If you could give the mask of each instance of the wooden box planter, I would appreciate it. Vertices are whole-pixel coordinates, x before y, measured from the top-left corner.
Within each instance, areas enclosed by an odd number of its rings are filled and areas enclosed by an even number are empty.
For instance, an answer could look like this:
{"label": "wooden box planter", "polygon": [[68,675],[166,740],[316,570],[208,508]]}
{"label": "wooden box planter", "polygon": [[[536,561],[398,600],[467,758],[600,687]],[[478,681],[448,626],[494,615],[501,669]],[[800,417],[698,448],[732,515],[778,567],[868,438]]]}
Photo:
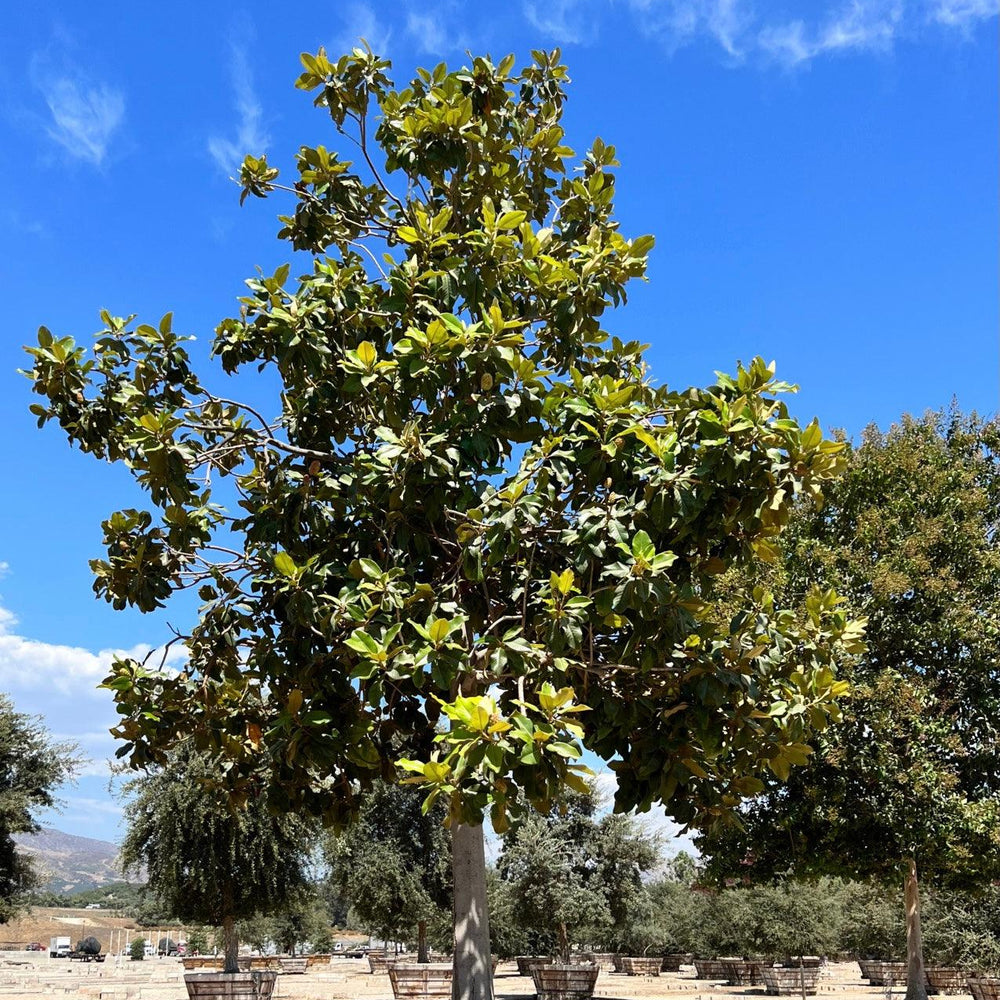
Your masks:
{"label": "wooden box planter", "polygon": [[395,956],[391,956],[387,953],[368,953],[367,958],[371,974],[379,974],[388,972],[389,963],[395,959]]}
{"label": "wooden box planter", "polygon": [[870,985],[881,987],[903,986],[907,984],[907,966],[906,962],[886,961],[875,963],[869,976]]}
{"label": "wooden box planter", "polygon": [[873,973],[878,976],[881,960],[873,959],[857,959],[860,970],[860,974],[863,979],[870,979]]}
{"label": "wooden box planter", "polygon": [[553,964],[537,965],[532,973],[538,1000],[585,1000],[593,996],[600,970],[597,965],[590,963],[568,964]]}
{"label": "wooden box planter", "polygon": [[579,956],[582,961],[591,963],[603,970],[610,971],[614,969],[616,957],[621,957],[611,953],[583,953]]}
{"label": "wooden box planter", "polygon": [[645,976],[659,976],[662,959],[658,956],[643,956],[639,957],[623,957],[623,971],[630,976],[640,975]]}
{"label": "wooden box planter", "polygon": [[532,976],[535,967],[547,965],[551,965],[553,961],[552,957],[538,956],[516,956],[516,962],[519,976]]}
{"label": "wooden box planter", "polygon": [[252,972],[223,973],[217,972],[186,973],[184,978],[189,1000],[270,1000],[277,977],[277,972],[256,971]]}
{"label": "wooden box planter", "polygon": [[723,963],[719,960],[695,959],[694,963],[697,979],[717,981],[726,981],[728,978],[728,973]]}
{"label": "wooden box planter", "polygon": [[304,956],[299,957],[285,956],[279,956],[278,961],[279,970],[283,974],[305,974],[308,967],[308,959]]}
{"label": "wooden box planter", "polygon": [[966,980],[968,988],[974,1000],[1000,1000],[1000,977],[975,976],[969,975]]}
{"label": "wooden box planter", "polygon": [[660,970],[666,972],[679,972],[682,965],[689,961],[688,955],[675,953],[662,956]]}
{"label": "wooden box planter", "polygon": [[762,968],[764,963],[760,961],[734,958],[724,958],[719,960],[724,969],[724,977],[730,985],[743,986],[760,985],[762,981]]}
{"label": "wooden box planter", "polygon": [[453,965],[446,963],[416,963],[396,961],[389,965],[388,970],[394,997],[398,1000],[449,1000],[452,992]]}
{"label": "wooden box planter", "polygon": [[765,967],[760,970],[767,995],[788,996],[802,995],[803,989],[806,995],[815,995],[818,990],[818,981],[820,971],[818,967],[787,968],[783,967]]}
{"label": "wooden box planter", "polygon": [[786,956],[782,963],[783,968],[799,968],[800,966],[806,968],[820,968],[822,964],[822,960],[820,956]]}

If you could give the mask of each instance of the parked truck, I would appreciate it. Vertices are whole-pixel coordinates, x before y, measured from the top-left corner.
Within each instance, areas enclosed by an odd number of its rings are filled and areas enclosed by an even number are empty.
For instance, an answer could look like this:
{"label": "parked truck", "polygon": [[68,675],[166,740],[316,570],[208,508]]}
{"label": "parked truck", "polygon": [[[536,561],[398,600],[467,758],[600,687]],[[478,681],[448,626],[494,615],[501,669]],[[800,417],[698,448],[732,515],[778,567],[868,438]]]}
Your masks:
{"label": "parked truck", "polygon": [[72,950],[71,943],[71,938],[68,936],[59,936],[50,938],[50,946],[49,953],[51,958],[64,958],[69,956]]}

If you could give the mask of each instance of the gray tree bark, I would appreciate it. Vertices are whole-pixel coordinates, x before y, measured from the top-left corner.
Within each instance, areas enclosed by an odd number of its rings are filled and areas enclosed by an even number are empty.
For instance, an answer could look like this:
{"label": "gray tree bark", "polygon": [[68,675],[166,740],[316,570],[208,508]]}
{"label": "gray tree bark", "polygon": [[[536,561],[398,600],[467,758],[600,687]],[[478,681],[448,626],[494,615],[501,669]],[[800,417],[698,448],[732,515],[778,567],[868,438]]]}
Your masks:
{"label": "gray tree bark", "polygon": [[238,963],[239,945],[239,940],[236,928],[236,923],[234,917],[226,917],[223,921],[224,954],[225,958],[223,972],[228,973],[235,973],[239,971]]}
{"label": "gray tree bark", "polygon": [[493,1000],[493,990],[489,922],[487,898],[484,838],[482,825],[470,826],[454,823],[452,830],[452,843],[454,890],[454,961],[452,985],[452,1000]]}
{"label": "gray tree bark", "polygon": [[907,954],[907,983],[906,1000],[927,1000],[927,995],[923,957],[920,903],[917,866],[914,857],[907,860],[907,869],[904,879],[904,899],[906,922]]}

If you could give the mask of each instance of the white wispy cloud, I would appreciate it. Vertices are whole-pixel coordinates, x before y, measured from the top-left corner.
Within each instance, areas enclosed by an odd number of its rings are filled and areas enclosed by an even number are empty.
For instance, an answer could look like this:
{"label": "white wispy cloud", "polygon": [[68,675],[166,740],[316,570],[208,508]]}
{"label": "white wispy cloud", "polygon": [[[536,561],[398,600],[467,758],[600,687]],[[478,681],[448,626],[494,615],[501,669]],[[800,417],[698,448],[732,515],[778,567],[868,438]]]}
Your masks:
{"label": "white wispy cloud", "polygon": [[931,20],[937,23],[962,30],[966,30],[980,21],[1000,15],[1000,0],[937,0],[930,4],[929,16]]}
{"label": "white wispy cloud", "polygon": [[469,47],[469,40],[464,32],[455,30],[454,25],[461,22],[461,12],[455,3],[435,7],[434,13],[424,13],[411,10],[406,15],[406,32],[415,44],[417,51],[424,54],[441,55],[454,50],[462,50]]}
{"label": "white wispy cloud", "polygon": [[523,0],[522,9],[527,20],[535,29],[563,44],[581,43],[593,40],[595,36],[599,17],[605,4],[602,0]]}
{"label": "white wispy cloud", "polygon": [[889,3],[853,0],[847,6],[834,13],[823,24],[811,29],[801,19],[762,29],[757,36],[757,43],[763,52],[789,66],[794,66],[826,53],[857,51],[890,51],[903,25],[904,8],[901,0]]}
{"label": "white wispy cloud", "polygon": [[747,0],[629,0],[629,4],[638,18],[642,30],[662,42],[672,52],[701,38],[711,39],[729,55],[738,58],[744,55],[745,41],[744,36],[752,18]]}
{"label": "white wispy cloud", "polygon": [[623,7],[630,11],[641,31],[661,44],[670,54],[695,43],[708,43],[717,47],[732,66],[752,60],[762,65],[803,66],[822,56],[891,52],[899,41],[932,37],[934,31],[969,34],[975,26],[1000,14],[1000,0],[828,0],[813,4],[755,3],[749,0],[545,0],[523,0],[524,17],[539,33],[558,43],[587,42],[599,39],[601,21]]}
{"label": "white wispy cloud", "polygon": [[122,92],[106,83],[90,83],[83,74],[66,72],[55,73],[45,59],[36,62],[33,71],[36,87],[42,92],[51,117],[46,126],[46,133],[73,157],[99,167],[103,165],[115,136],[123,122],[125,113],[125,100]]}
{"label": "white wispy cloud", "polygon": [[263,112],[253,86],[253,77],[245,46],[233,43],[231,47],[230,77],[234,95],[234,106],[237,113],[236,134],[231,137],[217,135],[210,137],[207,144],[208,152],[221,171],[228,177],[237,173],[246,154],[259,155],[266,150],[270,140],[263,123]]}
{"label": "white wispy cloud", "polygon": [[373,51],[381,55],[388,51],[391,38],[391,31],[387,25],[380,20],[370,3],[358,2],[343,4],[340,9],[341,19],[340,29],[332,40],[331,51],[335,54],[347,52],[360,45],[362,39],[367,42]]}

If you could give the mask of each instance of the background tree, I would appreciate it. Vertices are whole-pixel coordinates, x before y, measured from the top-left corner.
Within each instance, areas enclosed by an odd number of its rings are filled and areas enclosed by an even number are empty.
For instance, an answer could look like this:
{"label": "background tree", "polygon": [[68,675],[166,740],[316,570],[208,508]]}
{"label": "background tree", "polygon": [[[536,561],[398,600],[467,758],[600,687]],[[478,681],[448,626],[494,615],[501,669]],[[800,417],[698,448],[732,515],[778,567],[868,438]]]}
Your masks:
{"label": "background tree", "polygon": [[841,588],[856,610],[868,617],[867,653],[849,668],[854,695],[848,717],[819,737],[818,752],[784,784],[774,783],[745,810],[743,828],[701,840],[714,874],[765,877],[774,870],[824,871],[905,882],[909,1000],[925,998],[917,870],[933,881],[981,888],[1000,875],[1000,674],[996,668],[1000,634],[1000,425],[952,410],[917,419],[906,417],[886,433],[870,427],[850,457],[847,474],[828,489],[825,509],[799,508],[784,541],[785,561],[775,583],[789,604],[816,582]]}
{"label": "background tree", "polygon": [[422,809],[422,794],[411,788],[379,782],[365,793],[357,821],[345,831],[327,837],[325,850],[330,882],[340,896],[348,901],[354,918],[384,941],[398,941],[416,930],[419,962],[428,962],[428,923],[438,913],[452,906],[451,869],[451,842],[443,825],[447,812],[443,802],[426,811]]}
{"label": "background tree", "polygon": [[30,856],[18,851],[13,838],[14,834],[35,833],[41,829],[36,818],[40,812],[55,805],[54,791],[64,782],[72,778],[78,763],[76,747],[69,743],[53,742],[37,717],[17,712],[7,695],[0,694],[0,924],[7,922],[17,914],[26,902],[26,896],[38,881]]}
{"label": "background tree", "polygon": [[788,389],[760,359],[706,388],[673,393],[650,379],[639,342],[621,343],[602,328],[604,313],[625,300],[628,281],[644,274],[652,237],[624,238],[614,218],[616,150],[598,138],[580,159],[566,144],[561,120],[568,78],[559,53],[534,52],[524,69],[478,57],[454,72],[442,65],[395,89],[385,60],[360,49],[337,60],[305,53],[299,84],[332,121],[324,144],[301,147],[289,185],[263,157],[247,156],[241,172],[244,198],[279,192],[286,201],[280,234],[306,270],[292,282],[289,263],[250,281],[238,315],[219,324],[212,350],[226,374],[268,369],[279,391],[268,397],[257,379],[242,404],[198,376],[168,314],[154,327],[104,313],[93,352],[41,329],[31,374],[40,424],[53,419],[84,452],[126,464],[149,495],[150,510],[122,509],[104,523],[107,557],[94,561],[95,591],[118,607],[158,608],[176,591],[195,587],[205,604],[187,635],[188,669],[174,675],[130,660],[117,661],[108,680],[123,716],[116,730],[134,766],[159,760],[185,734],[230,759],[227,781],[238,799],[266,768],[276,809],[321,813],[334,825],[350,820],[361,788],[395,775],[398,735],[433,735],[441,715],[450,723],[434,753],[406,763],[429,796],[447,801],[454,839],[456,997],[484,1000],[492,994],[482,818],[501,830],[526,807],[547,808],[566,786],[583,788],[582,745],[615,768],[620,809],[663,803],[681,822],[710,821],[759,787],[759,771],[805,761],[809,729],[824,722],[841,687],[832,672],[841,646],[859,638],[831,592],[813,594],[805,620],[784,615],[765,590],[745,594],[738,613],[721,621],[713,606],[713,580],[728,567],[775,556],[774,542],[797,496],[815,496],[838,468],[841,445],[793,421],[778,396]]}
{"label": "background tree", "polygon": [[227,797],[212,785],[218,773],[218,763],[188,746],[176,747],[164,768],[149,776],[135,779],[126,786],[128,828],[121,847],[121,863],[126,870],[145,868],[149,888],[179,920],[222,926],[225,959],[224,972],[237,973],[239,942],[236,926],[237,920],[272,911],[286,904],[306,884],[315,830],[295,815],[270,813],[263,799],[236,811]]}
{"label": "background tree", "polygon": [[649,927],[649,908],[642,878],[659,861],[656,839],[642,832],[631,818],[619,814],[599,816],[595,794],[576,794],[549,816],[528,815],[505,835],[496,867],[499,879],[510,900],[518,922],[534,935],[533,943],[547,951],[555,951],[563,961],[569,961],[572,942],[620,939]]}

